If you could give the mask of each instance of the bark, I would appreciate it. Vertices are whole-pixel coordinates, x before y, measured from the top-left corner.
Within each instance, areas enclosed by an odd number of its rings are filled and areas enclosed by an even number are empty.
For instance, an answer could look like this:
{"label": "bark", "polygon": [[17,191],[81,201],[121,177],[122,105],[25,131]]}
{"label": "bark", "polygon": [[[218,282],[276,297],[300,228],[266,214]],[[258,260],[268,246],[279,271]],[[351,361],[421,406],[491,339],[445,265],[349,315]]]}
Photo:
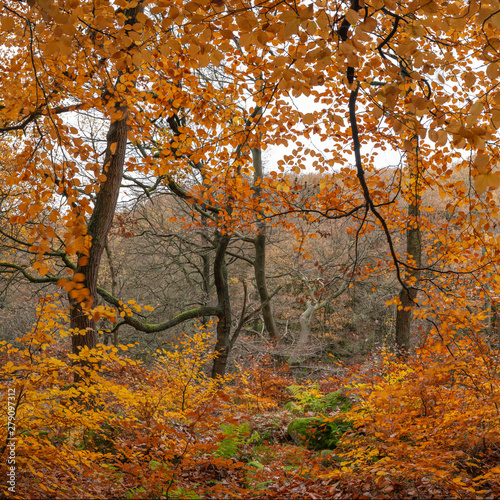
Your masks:
{"label": "bark", "polygon": [[[106,239],[105,248],[106,256],[110,272],[111,284],[111,291],[113,296],[117,297],[117,289],[118,283],[114,266],[113,262],[113,258],[111,250],[108,239]],[[118,330],[115,330],[113,336],[113,345],[118,347]],[[105,343],[108,344],[110,343],[108,341],[111,334],[107,334]]]}
{"label": "bark", "polygon": [[289,363],[294,363],[300,361],[305,349],[309,343],[311,325],[317,310],[327,305],[328,301],[324,301],[318,304],[314,304],[310,301],[307,301],[307,306],[305,311],[299,316],[300,330],[300,334],[299,339],[289,358]]}
{"label": "bark", "polygon": [[211,377],[216,378],[225,374],[230,348],[231,318],[231,313],[229,292],[227,270],[225,259],[226,252],[230,239],[229,235],[216,234],[216,252],[214,262],[214,280],[217,294],[218,308],[217,316],[218,320],[216,334],[217,336],[215,349],[217,353],[213,366]]}
{"label": "bark", "polygon": [[401,302],[401,306],[398,306],[398,310],[396,316],[396,344],[398,355],[404,357],[410,351],[411,330],[411,326],[413,309],[417,295],[417,288],[411,287],[408,289],[401,289],[399,296]]}
{"label": "bark", "polygon": [[[202,253],[201,257],[202,261],[202,288],[205,296],[204,299],[205,303],[209,300],[210,294],[210,253],[211,252],[207,251]],[[204,230],[201,234],[202,242],[208,246],[211,245],[210,240]],[[209,317],[207,316],[203,318],[203,324],[207,324],[209,321]],[[202,221],[205,226],[206,221],[206,217],[202,214]]]}
{"label": "bark", "polygon": [[[92,240],[85,264],[80,264],[83,254],[78,255],[78,265],[75,273],[82,273],[84,277],[83,285],[89,292],[88,298],[83,301],[72,291],[70,295],[70,310],[71,328],[79,332],[72,336],[72,353],[78,355],[81,349],[85,347],[92,348],[96,347],[97,337],[95,321],[88,313],[97,296],[97,286],[99,267],[109,231],[113,221],[121,185],[126,154],[129,112],[127,106],[122,102],[116,101],[106,139],[106,148],[102,173],[107,177],[101,184],[100,189],[96,196],[94,208],[87,227],[87,235]],[[133,25],[136,21],[136,15],[144,10],[141,0],[133,8],[125,10],[127,18],[126,24]],[[121,74],[117,81],[122,83],[128,78],[130,74]],[[75,374],[75,380],[80,378]],[[129,48],[135,48],[134,44]]]}
{"label": "bark", "polygon": [[420,194],[421,182],[417,159],[418,149],[418,136],[414,140],[416,144],[410,158],[410,177],[409,184],[411,197],[409,202],[408,213],[408,227],[406,232],[407,240],[406,249],[411,265],[414,269],[408,269],[406,276],[406,282],[411,284],[406,288],[402,288],[399,294],[401,304],[398,308],[396,316],[396,345],[398,356],[403,357],[407,355],[410,349],[412,315],[418,291],[418,286],[420,277],[421,259],[421,244],[420,211],[421,198]]}
{"label": "bark", "polygon": [[[100,264],[106,241],[114,216],[122,179],[126,151],[128,124],[127,126],[128,114],[126,107],[117,106],[122,115],[111,123],[107,136],[107,146],[104,163],[103,172],[106,176],[106,180],[101,184],[101,188],[96,197],[94,209],[87,228],[87,235],[91,237],[91,244],[86,263],[77,267],[75,273],[82,273],[84,277],[83,285],[89,290],[89,298],[81,304],[70,291],[71,319],[71,328],[78,329],[81,333],[72,336],[72,354],[78,354],[82,347],[95,348],[97,340],[95,320],[88,314],[88,309],[92,306],[94,299],[97,295],[97,283]],[[111,147],[116,148],[113,155]],[[84,256],[80,253],[79,260]]]}
{"label": "bark", "polygon": [[327,299],[315,304],[308,300],[306,310],[299,316],[300,330],[299,339],[289,358],[290,363],[298,362],[303,355],[306,348],[309,343],[311,327],[316,312],[326,306],[332,301],[339,296],[349,287],[347,284],[343,286]]}
{"label": "bark", "polygon": [[[267,226],[264,220],[260,219],[256,225],[257,233],[254,239],[255,255],[255,260],[254,267],[256,284],[260,299],[261,304],[265,304],[262,310],[264,324],[270,338],[275,340],[278,336],[278,330],[274,318],[269,292],[267,288],[266,271],[266,234]],[[254,193],[257,198],[260,195],[261,189],[259,184],[263,177],[262,156],[261,148],[253,148],[252,151],[253,164],[255,173],[254,182]]]}

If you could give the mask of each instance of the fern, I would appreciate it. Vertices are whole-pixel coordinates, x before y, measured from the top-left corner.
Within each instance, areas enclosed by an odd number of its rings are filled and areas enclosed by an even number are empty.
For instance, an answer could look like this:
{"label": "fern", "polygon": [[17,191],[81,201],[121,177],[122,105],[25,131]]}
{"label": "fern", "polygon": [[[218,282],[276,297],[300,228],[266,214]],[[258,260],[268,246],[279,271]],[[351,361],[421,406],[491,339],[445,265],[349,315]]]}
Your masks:
{"label": "fern", "polygon": [[310,411],[317,413],[322,413],[338,409],[342,412],[348,412],[352,405],[348,397],[342,394],[342,390],[340,389],[324,396],[319,392],[319,385],[317,382],[310,386],[292,385],[287,388],[296,401],[287,403],[286,408],[294,414]]}
{"label": "fern", "polygon": [[226,458],[234,457],[239,452],[239,447],[245,444],[245,440],[250,434],[250,428],[249,424],[245,422],[238,426],[233,424],[220,424],[224,435],[226,436],[220,444],[214,455],[217,455]]}
{"label": "fern", "polygon": [[316,382],[309,387],[300,385],[292,385],[287,388],[296,401],[291,409],[292,410],[298,410],[305,412],[310,410],[315,411],[321,411],[321,399],[323,396],[319,390],[319,384]]}

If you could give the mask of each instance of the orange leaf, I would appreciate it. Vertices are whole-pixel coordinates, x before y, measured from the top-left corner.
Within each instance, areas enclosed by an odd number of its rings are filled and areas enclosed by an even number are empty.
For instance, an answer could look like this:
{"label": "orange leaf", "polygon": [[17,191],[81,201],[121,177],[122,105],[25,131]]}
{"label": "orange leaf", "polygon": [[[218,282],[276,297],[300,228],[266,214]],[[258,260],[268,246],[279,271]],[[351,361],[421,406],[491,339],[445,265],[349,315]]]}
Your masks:
{"label": "orange leaf", "polygon": [[497,189],[500,185],[500,176],[497,172],[489,174],[481,174],[477,175],[474,179],[474,184],[476,191],[479,195],[484,193],[488,188]]}

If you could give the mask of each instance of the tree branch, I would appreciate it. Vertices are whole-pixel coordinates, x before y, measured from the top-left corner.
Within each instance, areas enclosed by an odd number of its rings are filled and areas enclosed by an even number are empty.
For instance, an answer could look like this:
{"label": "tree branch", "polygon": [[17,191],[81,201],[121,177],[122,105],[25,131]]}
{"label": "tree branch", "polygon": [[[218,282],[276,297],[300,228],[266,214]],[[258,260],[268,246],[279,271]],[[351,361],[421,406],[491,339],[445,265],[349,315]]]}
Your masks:
{"label": "tree branch", "polygon": [[380,222],[386,236],[392,258],[396,269],[397,279],[405,290],[408,289],[402,278],[399,261],[397,257],[389,229],[385,220],[378,211],[373,202],[366,182],[364,170],[362,165],[361,152],[361,146],[359,138],[359,133],[357,125],[356,110],[356,104],[359,88],[359,81],[355,88],[351,91],[349,99],[349,116],[351,127],[354,153],[358,179],[362,188],[363,194],[367,204],[371,211]]}
{"label": "tree branch", "polygon": [[[144,321],[141,321],[132,316],[127,316],[123,317],[123,321],[137,330],[147,333],[157,333],[171,328],[190,319],[194,319],[206,316],[216,316],[219,311],[219,307],[206,306],[202,306],[195,309],[185,311],[175,316],[171,319],[165,322],[156,324],[150,324]],[[97,287],[97,292],[105,301],[121,310],[123,305],[120,300],[115,297],[101,287]]]}

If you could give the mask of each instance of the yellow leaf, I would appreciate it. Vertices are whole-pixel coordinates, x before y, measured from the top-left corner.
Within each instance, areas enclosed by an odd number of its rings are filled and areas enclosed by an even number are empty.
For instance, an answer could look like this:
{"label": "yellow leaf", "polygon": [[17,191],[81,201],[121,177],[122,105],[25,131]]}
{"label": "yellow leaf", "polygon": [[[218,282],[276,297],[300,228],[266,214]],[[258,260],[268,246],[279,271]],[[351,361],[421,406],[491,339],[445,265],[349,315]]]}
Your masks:
{"label": "yellow leaf", "polygon": [[293,21],[297,19],[297,15],[296,12],[291,9],[290,10],[286,10],[283,14],[280,15],[280,20],[286,23]]}
{"label": "yellow leaf", "polygon": [[1,21],[2,27],[5,31],[9,32],[13,30],[14,26],[14,21],[13,17],[9,16],[5,16],[7,17],[3,17]]}
{"label": "yellow leaf", "polygon": [[439,130],[438,133],[438,139],[436,143],[436,146],[440,147],[446,145],[448,141],[448,136],[445,130]]}
{"label": "yellow leaf", "polygon": [[238,26],[242,31],[247,32],[251,31],[259,26],[256,18],[247,14],[245,15],[237,16],[235,20]]}
{"label": "yellow leaf", "polygon": [[211,60],[211,55],[209,52],[205,52],[205,53],[199,55],[198,59],[198,64],[200,68],[206,67],[210,64]]}
{"label": "yellow leaf", "polygon": [[496,80],[500,72],[500,66],[497,62],[489,64],[486,70],[486,74],[490,80]]}
{"label": "yellow leaf", "polygon": [[314,15],[314,7],[312,3],[309,6],[302,9],[298,12],[300,19],[305,20],[311,19]]}
{"label": "yellow leaf", "polygon": [[56,222],[59,220],[59,213],[55,210],[54,210],[50,213],[49,218],[50,220],[55,223]]}
{"label": "yellow leaf", "polygon": [[362,30],[368,33],[374,32],[377,27],[377,20],[371,17],[370,17],[363,22],[360,26]]}
{"label": "yellow leaf", "polygon": [[210,55],[211,62],[216,66],[219,66],[221,62],[224,57],[222,53],[220,51],[216,50],[214,50]]}
{"label": "yellow leaf", "polygon": [[132,57],[132,61],[134,65],[138,67],[142,64],[144,60],[143,56],[141,52],[136,52]]}
{"label": "yellow leaf", "polygon": [[464,81],[467,87],[471,88],[474,84],[476,81],[476,76],[474,73],[470,72],[466,74],[465,74],[463,78],[464,78]]}
{"label": "yellow leaf", "polygon": [[490,161],[490,157],[489,154],[478,154],[475,159],[474,164],[478,167],[478,171],[479,171],[488,165]]}
{"label": "yellow leaf", "polygon": [[497,29],[500,29],[500,13],[497,12],[492,16],[489,18],[489,22]]}
{"label": "yellow leaf", "polygon": [[285,38],[288,38],[293,35],[298,33],[299,28],[301,22],[299,18],[296,18],[292,21],[285,24],[283,35],[284,34]]}

